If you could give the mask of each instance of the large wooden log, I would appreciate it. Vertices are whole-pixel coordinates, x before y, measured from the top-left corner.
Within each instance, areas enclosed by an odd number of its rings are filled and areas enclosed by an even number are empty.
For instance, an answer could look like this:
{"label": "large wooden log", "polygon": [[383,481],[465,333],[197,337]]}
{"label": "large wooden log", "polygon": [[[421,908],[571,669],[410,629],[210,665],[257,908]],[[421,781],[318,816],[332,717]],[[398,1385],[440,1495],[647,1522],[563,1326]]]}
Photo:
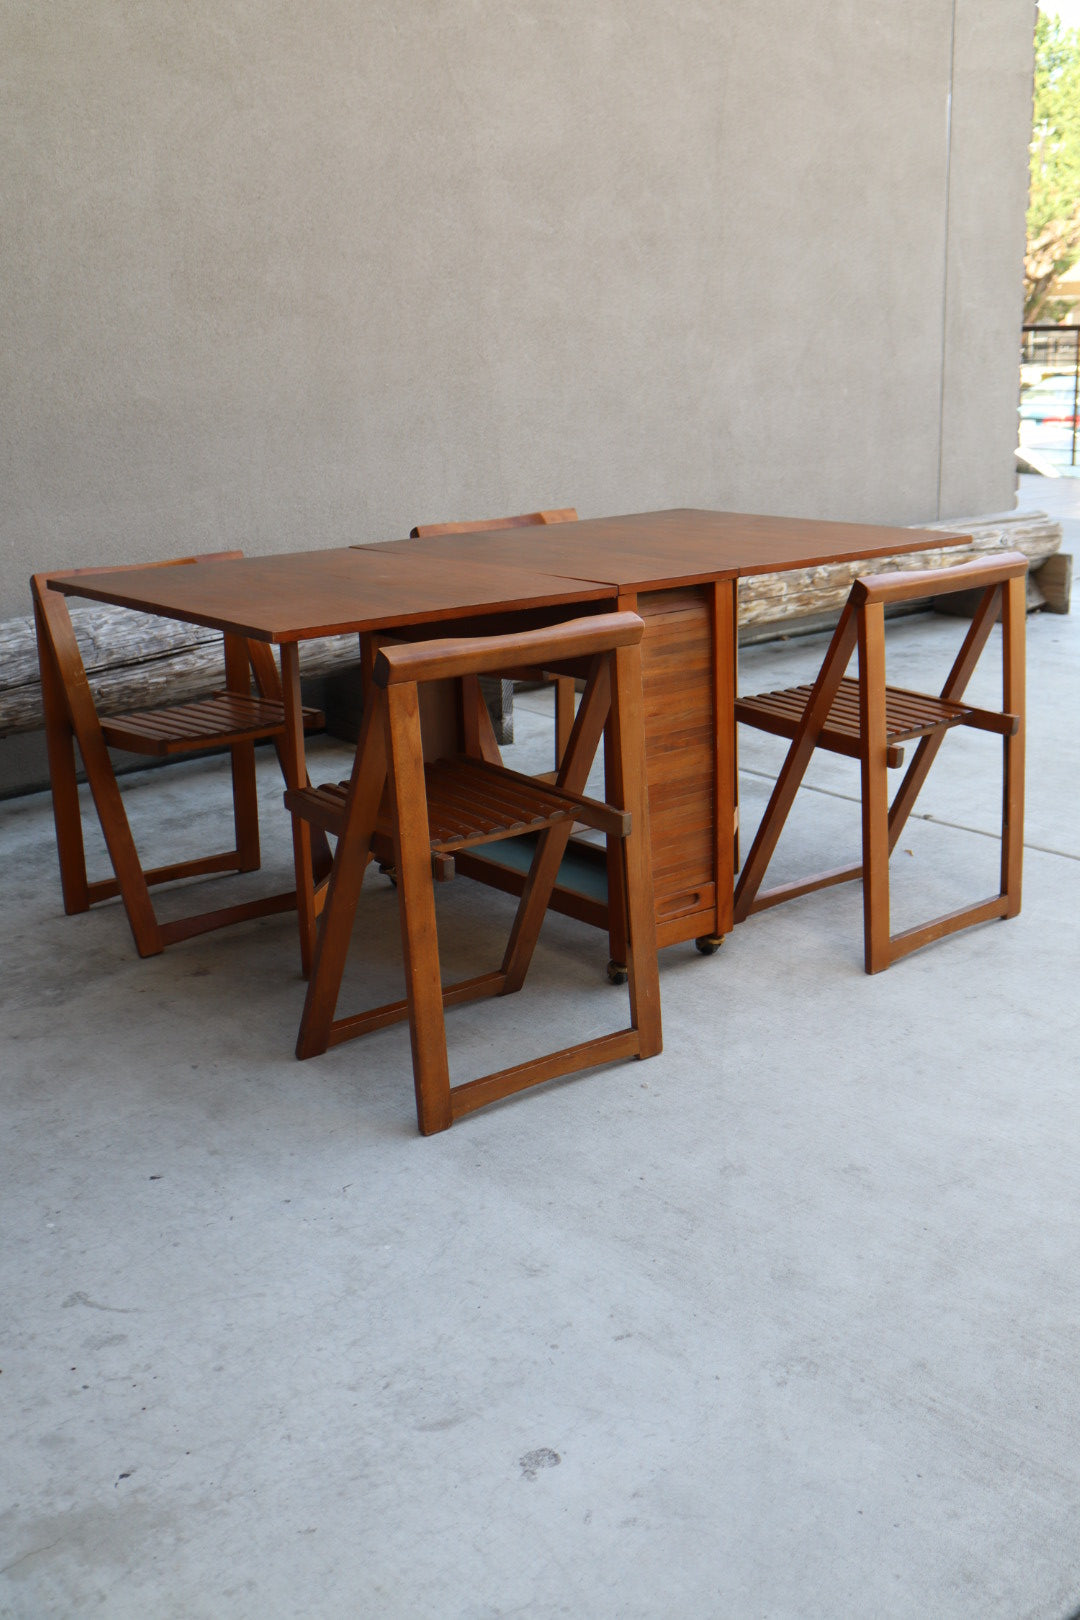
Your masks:
{"label": "large wooden log", "polygon": [[[184,702],[203,695],[224,684],[223,640],[218,632],[118,607],[75,605],[70,613],[95,702],[102,716],[137,708]],[[0,737],[32,730],[44,725],[34,622],[29,614],[0,624]],[[301,671],[304,676],[321,675],[358,662],[357,636],[346,635],[305,643],[301,649]]]}
{"label": "large wooden log", "polygon": [[[71,606],[73,623],[99,713],[109,715],[135,708],[183,702],[207,693],[224,680],[222,640],[214,631],[121,608],[95,604]],[[854,580],[866,563],[846,563],[751,577],[739,583],[739,622],[742,639],[757,639],[793,628],[813,628],[839,612]],[[1020,550],[1031,559],[1029,606],[1051,605],[1062,611],[1061,569],[1054,574],[1053,598],[1039,589],[1038,569],[1061,548],[1062,526],[1041,513],[1034,512],[923,526],[953,533],[961,530],[972,535],[969,544],[875,560],[873,571],[947,565],[1001,548]],[[29,615],[0,623],[0,737],[42,727],[43,715],[33,618]],[[332,675],[358,663],[357,637],[348,634],[301,645],[301,672],[307,677]],[[509,688],[496,712],[504,740],[510,735]],[[346,707],[356,708],[354,693]],[[1064,603],[1067,607],[1067,569]]]}
{"label": "large wooden log", "polygon": [[[766,626],[813,628],[818,620],[838,614],[847,598],[854,579],[868,568],[866,561],[836,564],[745,578],[738,583],[739,632],[753,632],[742,639],[764,639]],[[1029,581],[1029,607],[1043,606],[1045,598],[1038,586],[1038,569],[1062,544],[1061,524],[1036,511],[969,520],[919,526],[948,533],[964,532],[972,537],[965,545],[900,554],[874,561],[873,571],[877,573],[916,567],[940,567],[966,561],[999,549],[1018,550],[1030,558],[1032,571]]]}

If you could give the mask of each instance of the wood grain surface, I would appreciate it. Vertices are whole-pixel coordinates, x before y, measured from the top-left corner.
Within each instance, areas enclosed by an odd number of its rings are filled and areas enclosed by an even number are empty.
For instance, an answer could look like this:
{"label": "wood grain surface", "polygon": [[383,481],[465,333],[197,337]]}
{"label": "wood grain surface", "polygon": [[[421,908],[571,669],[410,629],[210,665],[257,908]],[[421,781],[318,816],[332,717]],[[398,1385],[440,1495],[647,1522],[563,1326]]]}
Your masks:
{"label": "wood grain surface", "polygon": [[398,555],[391,550],[346,548],[204,563],[192,568],[127,570],[121,575],[85,573],[54,577],[53,588],[67,594],[108,602],[277,643],[406,624],[438,622],[465,615],[604,599],[612,593],[605,585],[574,580],[527,566],[504,564],[491,553],[481,561],[438,554],[439,541],[410,542],[431,549],[419,568],[415,557]]}

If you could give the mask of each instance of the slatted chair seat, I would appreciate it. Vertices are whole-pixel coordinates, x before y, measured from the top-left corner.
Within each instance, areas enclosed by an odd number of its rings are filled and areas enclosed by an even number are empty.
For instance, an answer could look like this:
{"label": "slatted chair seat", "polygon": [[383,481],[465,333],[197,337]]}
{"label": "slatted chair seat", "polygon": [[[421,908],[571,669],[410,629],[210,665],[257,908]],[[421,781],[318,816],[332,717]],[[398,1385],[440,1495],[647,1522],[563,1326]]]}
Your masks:
{"label": "slatted chair seat", "polygon": [[[857,578],[815,683],[737,699],[736,719],[792,741],[736,888],[733,916],[738,924],[757,911],[826,886],[861,877],[863,886],[865,968],[874,974],[914,950],[974,923],[1016,915],[1020,910],[1023,825],[1024,583],[1027,559],[1014,552],[948,569]],[[1003,738],[1003,795],[999,894],[894,935],[889,924],[889,859],[946,733],[958,725],[985,731]],[[816,748],[860,759],[862,790],[862,862],[764,890],[760,887],[812,754]],[[887,605],[963,592],[980,592],[975,616],[940,694],[934,695],[886,685],[884,614]],[[1003,708],[986,710],[964,701],[964,693],[999,615],[1002,623]],[[903,743],[918,739],[918,747],[890,806],[885,771],[903,762]],[[858,680],[843,674],[857,645]]]}
{"label": "slatted chair seat", "polygon": [[[205,699],[166,708],[134,711],[102,719],[101,731],[108,746],[139,754],[169,756],[204,749],[228,746],[243,740],[262,740],[281,733],[284,723],[284,707],[282,701],[222,691]],[[303,709],[304,729],[313,729],[322,724],[322,716],[316,708]]]}
{"label": "slatted chair seat", "polygon": [[[152,886],[187,878],[257,870],[261,861],[254,743],[272,737],[280,757],[285,718],[279,675],[270,646],[236,636],[224,637],[224,674],[229,687],[207,698],[167,707],[137,710],[101,719],[96,711],[65,597],[50,584],[58,575],[42,573],[31,580],[38,645],[57,842],[65,911],[78,914],[99,901],[120,896],[140,956],[159,954],[168,944],[232,923],[295,908],[295,890],[161,922],[149,895]],[[145,756],[170,757],[226,747],[230,750],[235,847],[154,868],[142,867],[108,751],[113,748]],[[74,746],[78,745],[114,873],[114,878],[91,881],[87,875]],[[329,868],[329,847],[322,835],[314,857],[321,873]],[[322,715],[315,709],[303,710],[305,730],[322,726]],[[188,558],[155,565],[161,567],[197,567],[202,558]],[[241,551],[212,554],[215,561],[242,557]]]}
{"label": "slatted chair seat", "polygon": [[[885,725],[889,768],[896,768],[903,762],[904,750],[899,744],[950,726],[977,724],[977,709],[930,695],[889,686],[886,690]],[[738,699],[735,708],[737,720],[776,735],[793,738],[799,729],[814,688],[806,684]],[[841,680],[817,744],[827,751],[856,759],[860,758],[861,742],[858,680],[846,677]]]}
{"label": "slatted chair seat", "polygon": [[[430,845],[433,857],[524,835],[537,834],[564,821],[614,836],[626,837],[628,816],[607,804],[560,790],[541,779],[528,777],[467,756],[425,763],[424,772]],[[340,836],[344,823],[349,782],[342,782],[286,792],[286,807],[334,837]],[[393,831],[388,806],[382,805],[373,836],[389,844]]]}
{"label": "slatted chair seat", "polygon": [[[350,782],[288,791],[284,799],[291,813],[338,838],[297,1045],[301,1059],[400,1019],[409,1019],[418,1123],[423,1134],[445,1129],[458,1117],[499,1097],[604,1062],[656,1054],[661,1038],[642,712],[640,641],[644,623],[633,613],[612,613],[518,634],[386,646],[379,653]],[[630,1026],[450,1087],[443,1007],[521,989],[571,834],[577,824],[604,834],[627,917]],[[535,662],[549,668],[565,659],[587,659],[590,674],[554,785],[472,756],[423,762],[417,685],[426,681],[469,679],[492,670]],[[535,839],[530,868],[499,969],[444,988],[440,972],[432,878],[452,876],[454,852],[524,835]],[[343,1018],[335,1012],[367,860],[386,849],[396,872],[407,990],[405,999]],[[605,756],[609,805],[581,793],[601,738],[611,724]]]}

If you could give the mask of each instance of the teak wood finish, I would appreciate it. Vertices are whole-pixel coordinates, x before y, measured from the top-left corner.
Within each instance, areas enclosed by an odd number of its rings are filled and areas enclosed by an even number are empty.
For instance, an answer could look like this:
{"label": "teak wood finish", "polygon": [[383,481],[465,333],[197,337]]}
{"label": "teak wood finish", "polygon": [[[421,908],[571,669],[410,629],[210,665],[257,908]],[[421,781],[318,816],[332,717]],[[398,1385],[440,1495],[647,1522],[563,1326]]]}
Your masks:
{"label": "teak wood finish", "polygon": [[[658,881],[658,930],[664,944],[695,938],[707,949],[730,930],[736,807],[734,737],[736,576],[941,547],[950,537],[927,531],[682,509],[546,526],[539,569],[535,531],[523,527],[258,558],[205,561],[196,569],[144,568],[53,579],[52,589],[203,625],[249,639],[280,644],[286,724],[282,741],[288,786],[306,785],[297,643],[315,637],[473,623],[492,633],[611,605],[637,610],[646,622],[643,650],[649,788],[655,802],[653,852]],[[615,957],[620,926],[617,909],[573,895],[555,903],[610,929]],[[313,889],[309,825],[299,818],[293,822],[297,894]],[[670,731],[689,717],[695,766],[668,745]],[[301,927],[301,957],[307,972],[313,929]]]}
{"label": "teak wood finish", "polygon": [[[301,641],[352,631],[369,641],[368,632],[477,619],[494,630],[532,620],[548,623],[571,607],[580,612],[611,603],[613,592],[604,584],[550,575],[529,566],[431,556],[420,569],[413,558],[398,556],[388,547],[332,549],[257,558],[229,555],[200,561],[198,568],[141,567],[116,571],[87,571],[50,577],[50,590],[172,617],[258,642],[280,644],[285,722],[281,745],[287,787],[307,786],[298,646]],[[313,846],[310,824],[294,817],[294,861],[302,972],[309,974],[313,947],[316,868],[323,869],[323,851]]]}
{"label": "teak wood finish", "polygon": [[[504,518],[418,525],[410,529],[410,539],[428,539],[453,534],[471,534],[512,529],[529,528],[579,521],[576,508],[544,510]],[[555,692],[555,768],[561,764],[573,723],[575,700],[575,679],[569,675],[551,677],[544,671],[528,669],[509,672],[508,678],[546,682],[550,680]]]}
{"label": "teak wood finish", "polygon": [[[446,1129],[455,1119],[500,1097],[604,1062],[658,1053],[661,1042],[656,935],[651,892],[640,651],[643,622],[634,614],[615,612],[526,633],[386,646],[373,661],[373,700],[367,709],[348,787],[288,792],[285,801],[295,817],[340,835],[296,1049],[301,1059],[402,1018],[409,1019],[418,1123],[424,1135]],[[630,1027],[450,1087],[443,1007],[521,989],[575,820],[604,833],[613,852],[628,944]],[[417,689],[426,682],[467,677],[524,664],[547,668],[588,658],[590,674],[555,784],[524,777],[473,757],[424,764]],[[445,876],[454,851],[531,831],[540,835],[501,966],[493,972],[444,988],[440,976],[432,872]],[[344,966],[368,856],[378,838],[392,842],[408,992],[404,1000],[349,1017],[335,1017]],[[606,739],[607,805],[581,795],[602,734]]]}
{"label": "teak wood finish", "polygon": [[[265,556],[207,560],[189,571],[136,566],[119,573],[92,571],[52,576],[53,590],[125,606],[280,645],[333,635],[466,620],[475,615],[489,621],[500,612],[515,616],[587,601],[611,601],[612,589],[597,580],[537,566],[533,557],[506,562],[492,546],[487,556],[458,556],[435,548],[451,543],[410,541],[373,546],[334,548]],[[422,548],[423,562],[398,550],[399,543]]]}
{"label": "teak wood finish", "polygon": [[[693,940],[703,953],[714,951],[732,927],[733,843],[735,827],[733,689],[735,651],[734,582],[723,579],[683,588],[619,592],[618,609],[637,613],[645,624],[642,646],[644,721],[655,917],[660,947]],[[626,962],[625,920],[620,907],[618,886],[609,872],[606,907],[560,884],[552,901],[554,908],[608,929],[611,976],[620,978]],[[519,893],[524,875],[509,875],[492,863],[488,852],[480,852],[460,864],[469,875]],[[593,853],[586,845],[579,853],[582,860]]]}
{"label": "teak wood finish", "polygon": [[[765,516],[694,509],[673,510],[578,520],[573,526],[557,524],[544,533],[542,545],[543,568],[547,573],[613,583],[626,590],[678,588],[727,576],[733,578],[848,561],[862,561],[963,543],[966,535],[899,527]],[[431,540],[405,539],[360,547],[373,553],[423,556],[427,567],[440,558],[479,561],[495,556],[502,565],[537,566],[537,538],[527,527],[472,535],[453,534]]]}
{"label": "teak wood finish", "polygon": [[[276,665],[268,647],[227,633],[224,650],[226,689],[206,699],[166,708],[142,710],[100,719],[96,711],[66,601],[52,586],[57,575],[37,574],[31,580],[43,696],[54,815],[64,906],[69,914],[85,911],[94,903],[120,895],[139,955],[157,955],[168,945],[202,932],[291,908],[296,903],[293,890],[164,922],[157,918],[149,888],[180,879],[227,872],[252,872],[261,865],[254,743],[268,737],[279,743],[285,728],[284,704]],[[114,748],[150,756],[169,756],[228,746],[231,758],[235,848],[148,870],[140,862],[108,750]],[[76,773],[75,744],[82,759],[115,877],[91,882],[87,873]],[[156,565],[163,569],[199,566],[209,558],[186,558]],[[303,710],[305,726],[322,724],[317,710]],[[213,560],[234,559],[241,553],[213,553]],[[329,850],[323,841],[319,854],[328,864]],[[254,673],[257,695],[250,690]]]}
{"label": "teak wood finish", "polygon": [[[735,657],[735,605],[733,581],[722,579],[684,588],[620,593],[619,608],[638,611],[646,624],[643,653],[646,748],[657,935],[660,946],[695,940],[702,951],[714,949],[732,928],[731,906],[735,820],[733,693]],[[612,958],[618,960],[618,917],[610,925]]]}
{"label": "teak wood finish", "polygon": [[[643,621],[643,703],[655,918],[660,947],[693,940],[704,954],[715,950],[732,927],[734,800],[734,727],[732,716],[735,626],[733,582],[721,580],[680,589],[625,591],[619,594],[618,609],[637,613]],[[573,874],[560,882],[552,898],[553,908],[608,931],[611,977],[620,979],[626,960],[625,920],[620,909],[618,885],[608,878],[606,903],[573,886]],[[513,893],[521,893],[524,877],[501,866],[489,851],[478,851],[459,862],[462,872]],[[572,848],[587,871],[595,865],[595,850],[575,843]]]}
{"label": "teak wood finish", "polygon": [[[645,621],[643,656],[647,770],[652,818],[653,866],[659,944],[693,941],[706,953],[715,949],[733,926],[732,901],[738,821],[734,708],[736,685],[736,577],[822,563],[881,557],[942,546],[951,538],[941,532],[684,509],[556,524],[543,536],[543,566],[550,572],[611,583],[619,608],[638,612]],[[505,565],[532,563],[537,544],[526,528],[390,542],[363,549],[421,560],[426,567],[439,558],[478,562],[494,553]],[[553,904],[572,915],[608,925],[613,963],[621,960],[621,925],[616,903],[605,907],[558,889]],[[517,893],[523,880],[472,856],[460,862],[464,871]]]}
{"label": "teak wood finish", "polygon": [[[863,878],[865,972],[874,974],[917,949],[959,929],[990,919],[1015,916],[1020,910],[1023,838],[1025,574],[1028,560],[1020,553],[1003,553],[992,559],[949,569],[861,577],[855,582],[815,684],[738,700],[736,720],[790,738],[791,745],[742,872],[735,896],[734,917],[739,923],[758,910],[831,884]],[[1003,784],[1000,887],[997,895],[893,936],[889,916],[889,859],[948,729],[964,725],[1003,737]],[[860,759],[862,788],[862,862],[762,892],[760,886],[815,747]],[[975,590],[981,593],[973,620],[941,693],[931,696],[886,685],[884,611],[888,605]],[[963,701],[966,688],[998,617],[1002,625],[1003,697],[1001,711],[980,709]],[[886,779],[887,767],[902,763],[902,742],[919,739],[914,756],[890,807]],[[857,647],[859,680],[846,679],[845,671]]]}

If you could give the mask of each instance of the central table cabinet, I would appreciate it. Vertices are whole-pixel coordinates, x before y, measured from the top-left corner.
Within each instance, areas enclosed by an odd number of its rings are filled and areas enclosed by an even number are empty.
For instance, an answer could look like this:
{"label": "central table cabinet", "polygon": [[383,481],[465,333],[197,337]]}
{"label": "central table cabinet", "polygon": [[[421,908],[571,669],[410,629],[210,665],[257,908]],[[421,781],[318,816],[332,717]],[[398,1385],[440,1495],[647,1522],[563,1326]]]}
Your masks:
{"label": "central table cabinet", "polygon": [[[733,585],[729,580],[666,589],[618,592],[617,607],[635,612],[645,621],[642,654],[646,757],[657,940],[661,947],[695,939],[703,951],[712,951],[732,927],[733,852],[736,811],[733,779],[732,663]],[[595,843],[574,839],[566,853],[552,901],[553,908],[609,931],[613,976],[619,976],[625,956],[621,917],[611,914],[604,852]],[[459,871],[515,894],[521,891],[533,849],[525,837],[458,858]]]}
{"label": "central table cabinet", "polygon": [[619,594],[619,606],[635,609],[644,620],[643,665],[647,782],[649,791],[657,939],[661,947],[695,938],[704,950],[713,947],[732,927],[733,856],[737,815],[733,776],[734,581],[722,580],[692,586]]}

